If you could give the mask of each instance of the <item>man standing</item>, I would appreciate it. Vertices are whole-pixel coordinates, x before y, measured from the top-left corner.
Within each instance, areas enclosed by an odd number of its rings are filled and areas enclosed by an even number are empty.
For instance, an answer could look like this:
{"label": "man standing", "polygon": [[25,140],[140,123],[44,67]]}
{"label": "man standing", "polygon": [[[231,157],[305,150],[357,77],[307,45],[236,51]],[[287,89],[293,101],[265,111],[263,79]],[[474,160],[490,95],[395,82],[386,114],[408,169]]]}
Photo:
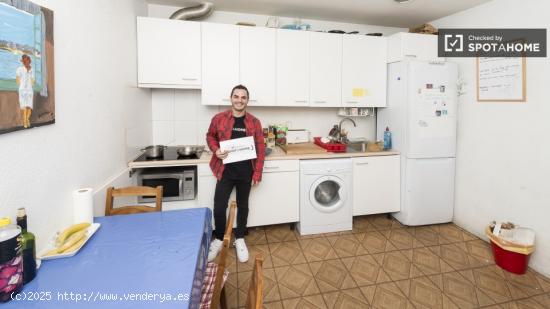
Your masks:
{"label": "man standing", "polygon": [[26,128],[30,127],[30,119],[32,111],[33,105],[33,87],[35,79],[34,78],[34,72],[31,66],[31,59],[27,54],[23,54],[21,58],[22,65],[16,71],[16,82],[19,87],[19,101],[21,112],[21,116],[23,120],[23,127]]}
{"label": "man standing", "polygon": [[[251,114],[246,112],[249,96],[248,88],[239,84],[232,89],[230,98],[232,106],[230,110],[219,113],[213,117],[208,131],[206,135],[206,139],[208,146],[213,153],[210,166],[217,180],[214,198],[215,239],[211,243],[208,257],[208,261],[213,261],[221,250],[226,223],[226,211],[230,195],[234,186],[236,189],[236,196],[238,209],[237,218],[237,227],[235,231],[235,245],[239,261],[245,263],[248,259],[248,251],[244,239],[248,214],[248,202],[251,186],[257,186],[261,180],[265,154],[264,138],[261,124],[259,120]],[[244,137],[253,136],[257,155],[256,159],[223,164],[222,160],[227,158],[228,152],[220,150],[220,141]]]}

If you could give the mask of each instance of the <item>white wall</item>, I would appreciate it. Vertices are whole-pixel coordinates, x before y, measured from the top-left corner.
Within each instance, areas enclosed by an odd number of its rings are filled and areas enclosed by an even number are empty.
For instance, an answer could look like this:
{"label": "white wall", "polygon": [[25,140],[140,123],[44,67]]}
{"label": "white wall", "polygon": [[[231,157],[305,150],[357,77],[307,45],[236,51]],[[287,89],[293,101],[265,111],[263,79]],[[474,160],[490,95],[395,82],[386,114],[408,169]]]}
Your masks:
{"label": "white wall", "polygon": [[[315,31],[342,30],[347,32],[358,31],[363,34],[366,33],[380,32],[387,36],[400,31],[408,31],[407,28],[388,27],[365,24],[354,24],[328,21],[324,20],[302,19],[280,16],[279,19],[279,26],[288,24],[292,24],[297,21],[311,25],[311,31]],[[206,22],[234,24],[238,22],[246,22],[253,23],[260,27],[265,26],[267,21],[270,16],[264,15],[239,13],[214,10],[208,18],[200,20]],[[151,4],[148,7],[148,17],[167,18],[173,13],[182,7],[177,7],[161,5]]]}
{"label": "white wall", "polygon": [[[459,99],[459,117],[455,209],[454,222],[481,237],[485,226],[492,220],[513,222],[537,230],[537,250],[532,257],[531,266],[546,275],[550,275],[550,145],[548,136],[550,132],[548,90],[550,83],[550,62],[548,58],[527,58],[527,101],[523,103],[484,103],[476,101],[476,75],[475,58],[455,58],[451,60],[458,63],[463,77],[467,81],[466,89],[467,93]],[[497,0],[432,22],[437,28],[550,28],[550,2],[543,0],[518,1],[514,0]]]}
{"label": "white wall", "polygon": [[[201,106],[201,94],[199,90],[188,90],[154,89],[152,93],[153,127],[153,140],[155,144],[172,145],[193,144],[206,145],[205,136],[208,129],[211,119],[216,113],[228,109],[228,106]],[[337,108],[331,108],[282,107],[254,107],[249,105],[248,111],[259,118],[264,128],[271,124],[288,124],[291,129],[307,129],[311,132],[311,136],[326,136],[334,124],[338,124],[343,117],[337,116]],[[375,118],[370,117],[353,117],[358,127],[354,127],[349,121],[341,125],[350,132],[348,137],[366,137],[370,139],[375,139]]]}
{"label": "white wall", "polygon": [[[153,139],[155,144],[167,144],[171,145],[190,144],[205,144],[205,135],[212,116],[228,107],[201,106],[200,91],[192,90],[176,90],[154,89],[152,93],[153,117]],[[310,130],[313,136],[326,136],[333,125],[338,123],[342,118],[337,116],[337,108],[322,108],[256,107],[250,106],[249,111],[259,117],[264,127],[270,124],[284,123],[288,122],[292,128]],[[386,35],[407,30],[403,28],[383,27],[370,25],[341,23],[327,21],[302,19],[301,22],[310,24],[313,30],[334,30],[357,31],[361,33],[380,32]],[[201,21],[209,22],[234,24],[238,22],[251,22],[263,27],[270,16],[218,11],[214,11],[211,16]],[[365,137],[369,139],[375,139],[375,122],[373,117],[355,118],[358,126],[354,128],[350,123],[346,123],[342,126],[350,131],[350,137]],[[156,5],[148,5],[149,17],[167,18],[179,8],[170,6]],[[293,23],[295,18],[280,17],[280,25]]]}
{"label": "white wall", "polygon": [[[129,159],[136,154],[136,146],[151,143],[151,114],[150,91],[136,88],[137,73],[136,68],[135,15],[146,15],[146,1],[122,0],[113,1],[107,0],[35,0],[33,1],[54,11],[56,124],[0,135],[0,216],[8,216],[14,219],[17,207],[27,207],[29,229],[36,234],[39,251],[55,231],[72,223],[72,191],[81,187],[91,187],[97,190],[108,180],[125,171]],[[102,213],[103,202],[96,206],[96,214]]]}

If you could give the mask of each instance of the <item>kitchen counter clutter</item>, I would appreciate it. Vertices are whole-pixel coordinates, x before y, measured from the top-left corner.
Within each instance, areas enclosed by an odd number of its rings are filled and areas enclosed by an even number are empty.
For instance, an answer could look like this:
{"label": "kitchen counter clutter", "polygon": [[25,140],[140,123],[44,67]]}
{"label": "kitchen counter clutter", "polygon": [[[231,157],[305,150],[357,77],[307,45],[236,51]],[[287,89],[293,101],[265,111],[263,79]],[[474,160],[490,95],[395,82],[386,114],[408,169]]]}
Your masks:
{"label": "kitchen counter clutter", "polygon": [[[327,152],[304,154],[287,154],[284,150],[277,146],[272,151],[265,159],[266,161],[277,160],[295,160],[318,159],[343,158],[368,157],[375,156],[384,156],[399,155],[399,152],[394,150],[390,151],[370,152],[353,152],[335,153]],[[174,158],[166,160],[159,160],[133,161],[128,163],[128,165],[131,169],[136,168],[161,167],[176,166],[181,166],[196,165],[204,163],[209,163],[212,155],[210,151],[204,151],[199,158],[191,158],[183,160]]]}

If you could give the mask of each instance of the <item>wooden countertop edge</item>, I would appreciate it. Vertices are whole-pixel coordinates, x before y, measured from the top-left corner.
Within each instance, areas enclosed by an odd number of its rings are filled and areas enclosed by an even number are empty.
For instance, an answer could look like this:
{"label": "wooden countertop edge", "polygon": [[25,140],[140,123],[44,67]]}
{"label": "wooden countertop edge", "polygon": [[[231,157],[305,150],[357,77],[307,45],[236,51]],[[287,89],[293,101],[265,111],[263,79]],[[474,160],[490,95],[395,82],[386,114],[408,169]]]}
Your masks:
{"label": "wooden countertop edge", "polygon": [[[335,153],[330,152],[324,153],[312,154],[290,155],[286,155],[282,149],[276,149],[273,153],[266,157],[265,161],[278,160],[296,160],[319,159],[364,157],[377,156],[383,156],[400,155],[398,151],[365,152]],[[129,168],[140,168],[159,167],[182,166],[196,165],[210,162],[211,154],[203,153],[200,159],[188,160],[153,161],[133,162],[128,163]]]}

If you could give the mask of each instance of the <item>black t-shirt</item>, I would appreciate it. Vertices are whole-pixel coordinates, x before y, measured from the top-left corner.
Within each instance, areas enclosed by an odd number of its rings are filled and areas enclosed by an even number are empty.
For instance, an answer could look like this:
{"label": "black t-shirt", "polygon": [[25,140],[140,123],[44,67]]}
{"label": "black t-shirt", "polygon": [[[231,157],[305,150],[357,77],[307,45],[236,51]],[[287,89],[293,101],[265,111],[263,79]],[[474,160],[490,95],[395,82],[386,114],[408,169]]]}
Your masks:
{"label": "black t-shirt", "polygon": [[[251,160],[246,160],[237,162],[225,164],[224,177],[227,177],[231,179],[251,179],[253,172]],[[246,116],[240,117],[235,117],[235,122],[232,130],[231,139],[246,137],[246,129],[244,121]]]}

